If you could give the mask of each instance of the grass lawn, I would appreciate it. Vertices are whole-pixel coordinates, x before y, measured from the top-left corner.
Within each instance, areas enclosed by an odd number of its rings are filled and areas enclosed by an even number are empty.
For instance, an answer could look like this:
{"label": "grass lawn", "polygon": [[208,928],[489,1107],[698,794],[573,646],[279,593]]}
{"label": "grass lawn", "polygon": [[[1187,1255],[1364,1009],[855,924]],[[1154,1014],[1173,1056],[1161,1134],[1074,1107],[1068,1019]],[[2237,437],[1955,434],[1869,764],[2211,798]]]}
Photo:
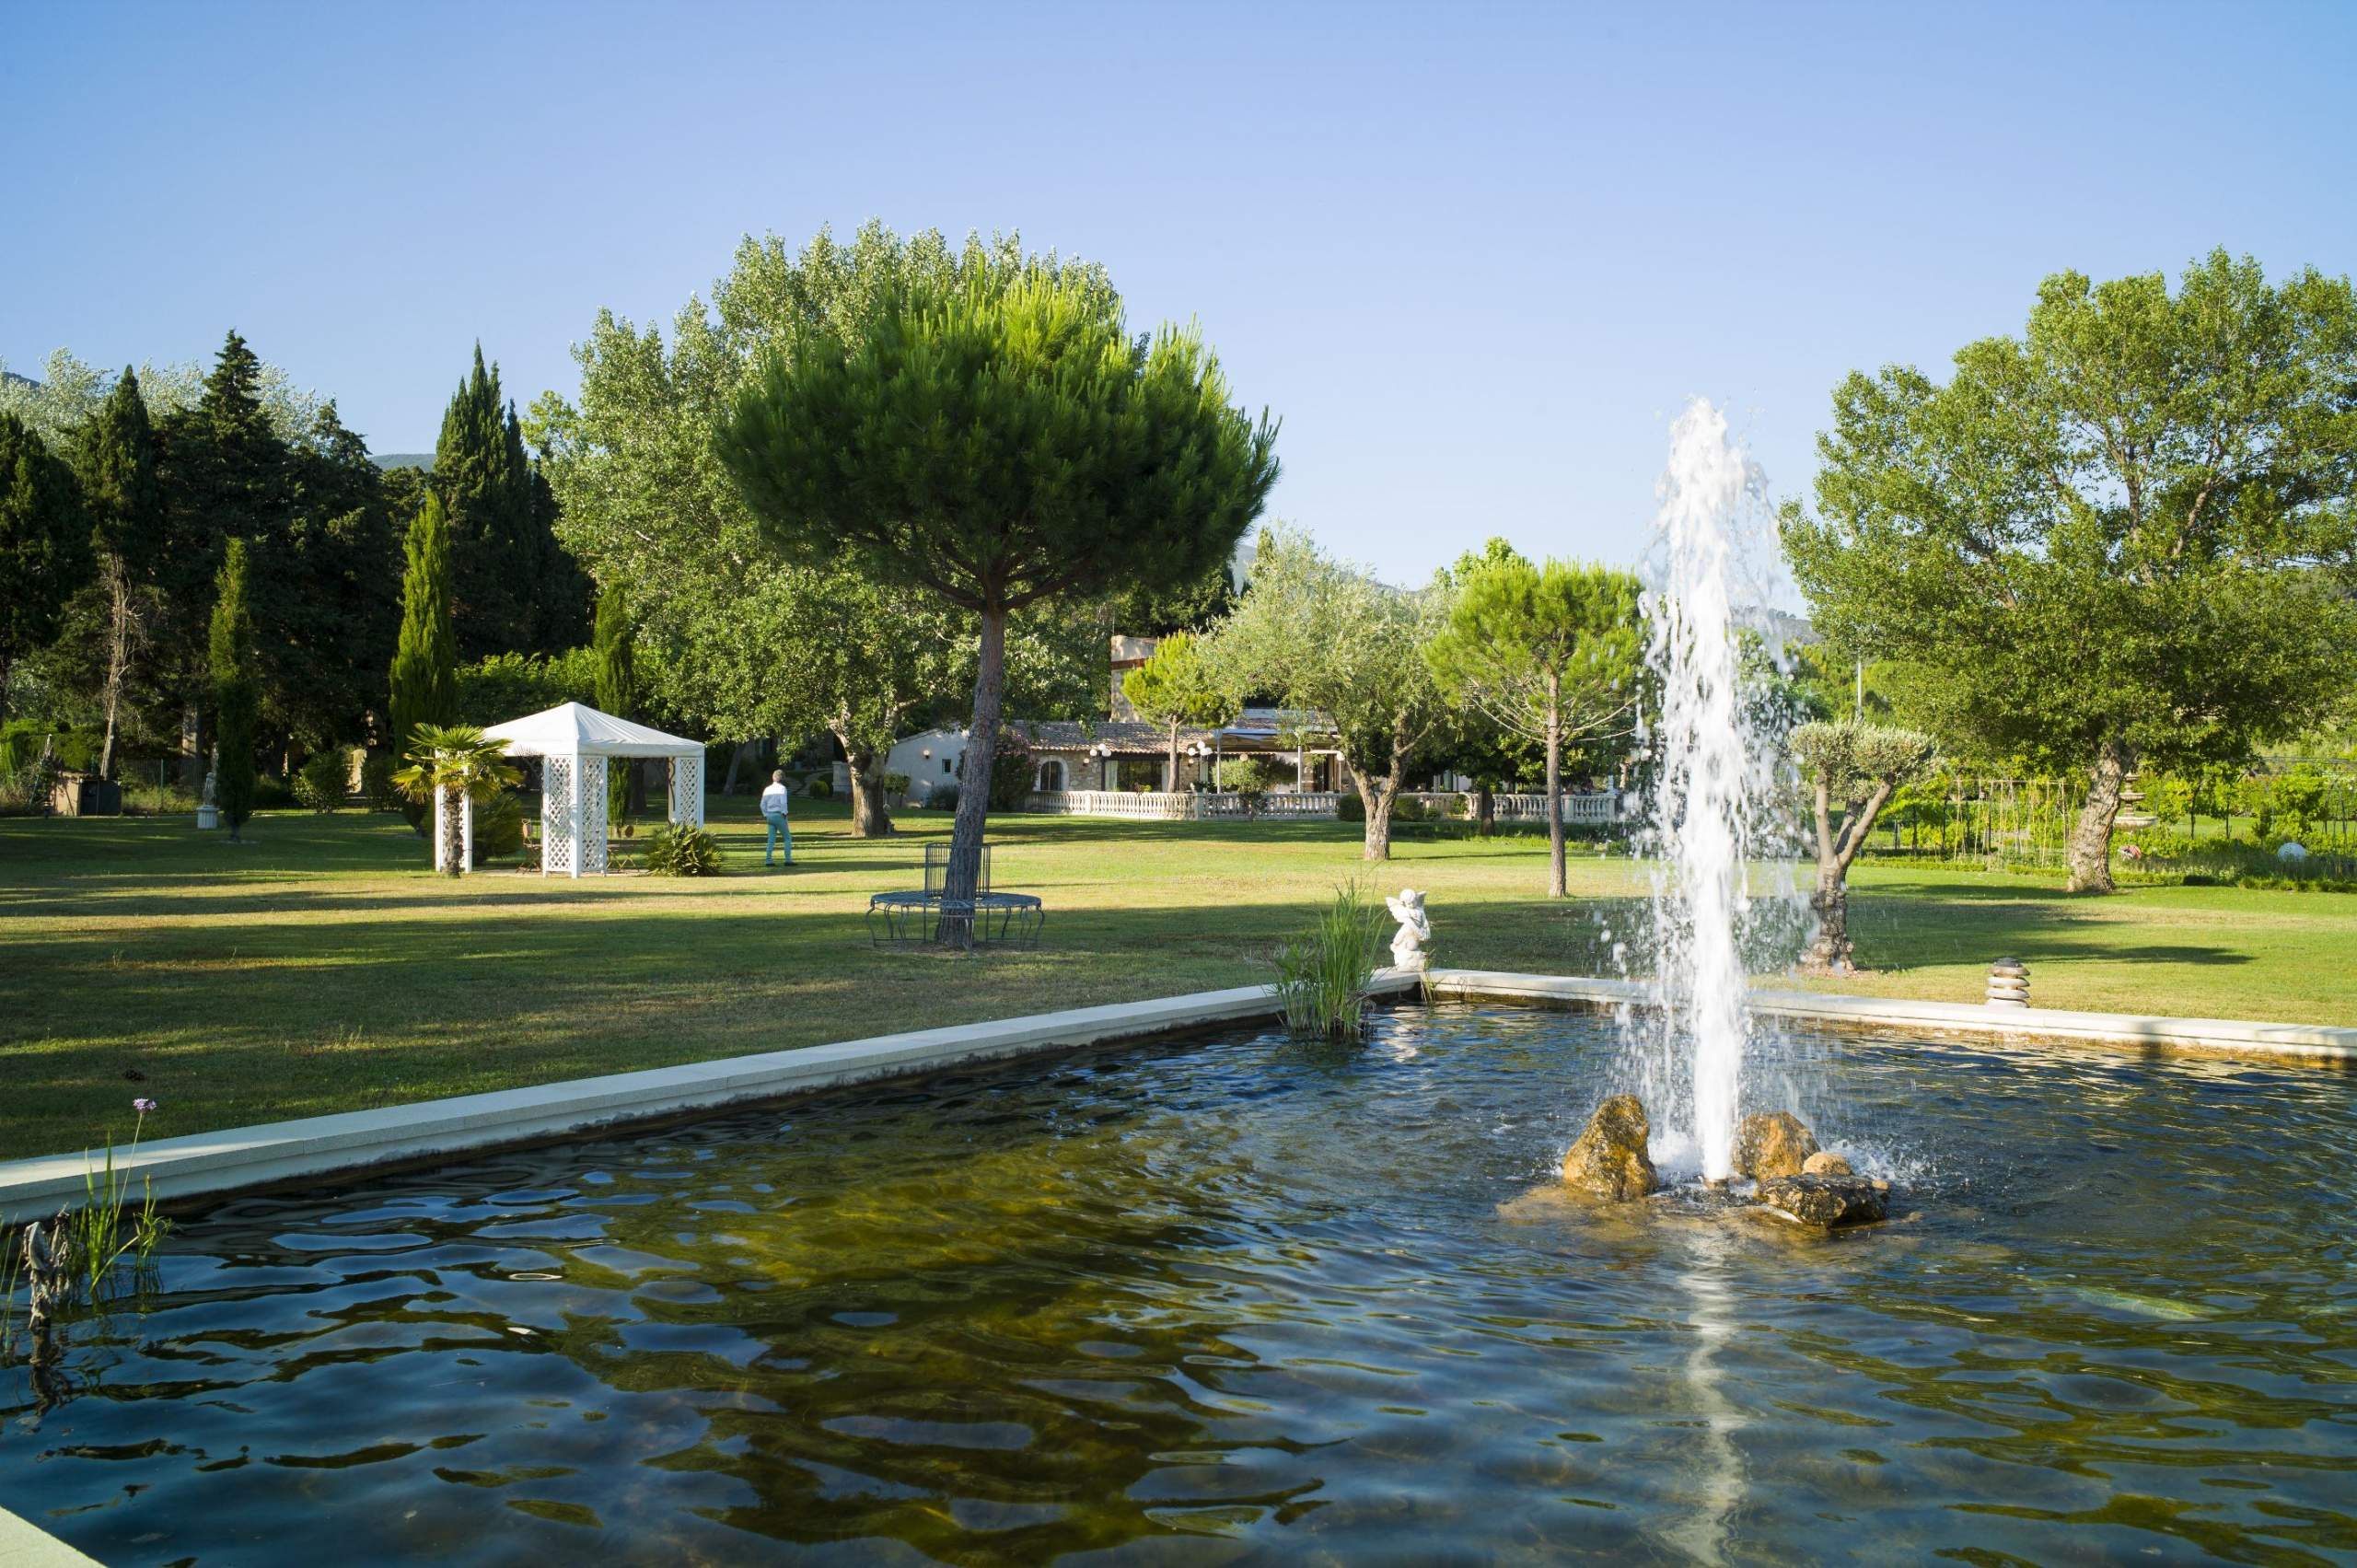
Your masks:
{"label": "grass lawn", "polygon": [[[1263,980],[1270,947],[1340,880],[1429,889],[1441,964],[1608,974],[1608,931],[1626,938],[1642,923],[1643,869],[1624,861],[1574,860],[1572,900],[1548,907],[1541,841],[1401,842],[1389,866],[1364,867],[1348,824],[1167,824],[1020,817],[993,821],[1000,885],[1043,894],[1051,914],[1040,951],[975,956],[872,950],[861,920],[869,892],[914,885],[923,842],[946,833],[946,817],[912,813],[895,841],[852,840],[842,807],[809,802],[798,809],[796,869],[765,876],[750,802],[714,802],[733,874],[705,882],[619,877],[576,884],[495,871],[454,883],[424,870],[425,847],[397,817],[273,813],[255,819],[241,848],[184,818],[0,821],[0,1158],[69,1150],[128,1133],[134,1094],[161,1100],[152,1136]],[[2065,897],[2053,880],[1867,863],[1852,920],[1869,974],[1839,990],[1977,1001],[1988,961],[2010,952],[2030,963],[2044,1005],[2357,1025],[2357,897],[2218,889],[2145,889],[2102,900]]]}

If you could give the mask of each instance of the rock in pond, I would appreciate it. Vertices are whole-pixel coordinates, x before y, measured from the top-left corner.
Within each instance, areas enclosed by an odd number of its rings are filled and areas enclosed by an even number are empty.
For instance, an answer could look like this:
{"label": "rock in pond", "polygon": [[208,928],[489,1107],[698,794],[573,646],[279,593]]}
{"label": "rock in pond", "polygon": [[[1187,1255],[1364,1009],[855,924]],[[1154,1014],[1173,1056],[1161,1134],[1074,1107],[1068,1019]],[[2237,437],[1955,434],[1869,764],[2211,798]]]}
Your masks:
{"label": "rock in pond", "polygon": [[1851,1176],[1856,1173],[1844,1156],[1837,1153],[1821,1150],[1808,1156],[1801,1167],[1801,1175]]}
{"label": "rock in pond", "polygon": [[1648,1155],[1649,1123],[1641,1102],[1633,1095],[1620,1094],[1605,1100],[1564,1157],[1561,1172],[1566,1184],[1595,1196],[1621,1201],[1642,1198],[1656,1187],[1656,1175]]}
{"label": "rock in pond", "polygon": [[1738,1128],[1734,1158],[1736,1173],[1761,1181],[1801,1174],[1806,1160],[1819,1150],[1812,1132],[1792,1112],[1781,1112],[1755,1113],[1743,1118]]}
{"label": "rock in pond", "polygon": [[1795,1223],[1827,1228],[1881,1221],[1887,1216],[1887,1185],[1852,1175],[1792,1175],[1761,1181],[1756,1193],[1760,1206]]}

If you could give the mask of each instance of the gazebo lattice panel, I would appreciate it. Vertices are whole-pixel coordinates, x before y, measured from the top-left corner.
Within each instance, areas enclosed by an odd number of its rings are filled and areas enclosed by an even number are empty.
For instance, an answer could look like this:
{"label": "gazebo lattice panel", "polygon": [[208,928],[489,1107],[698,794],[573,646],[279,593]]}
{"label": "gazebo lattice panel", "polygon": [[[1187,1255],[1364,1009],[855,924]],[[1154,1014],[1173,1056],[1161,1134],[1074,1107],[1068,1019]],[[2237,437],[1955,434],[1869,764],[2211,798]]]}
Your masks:
{"label": "gazebo lattice panel", "polygon": [[669,804],[668,819],[675,824],[686,824],[700,830],[704,826],[703,778],[704,760],[701,754],[672,759],[669,772]]}
{"label": "gazebo lattice panel", "polygon": [[579,826],[579,865],[581,875],[603,875],[608,869],[608,789],[609,758],[595,754],[580,756],[574,819]]}
{"label": "gazebo lattice panel", "polygon": [[575,772],[574,759],[553,755],[543,760],[543,836],[542,868],[545,875],[572,875],[575,872],[577,856],[573,804]]}

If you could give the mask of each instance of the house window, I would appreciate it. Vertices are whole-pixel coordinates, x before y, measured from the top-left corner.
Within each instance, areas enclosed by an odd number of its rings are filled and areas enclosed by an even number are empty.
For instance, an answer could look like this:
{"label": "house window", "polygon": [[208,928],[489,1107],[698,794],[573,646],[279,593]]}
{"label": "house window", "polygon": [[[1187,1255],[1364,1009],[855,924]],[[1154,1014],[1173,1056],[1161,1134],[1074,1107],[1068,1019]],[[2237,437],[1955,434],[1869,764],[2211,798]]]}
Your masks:
{"label": "house window", "polygon": [[944,775],[949,775],[953,770],[952,761],[946,757],[941,760],[941,771]]}

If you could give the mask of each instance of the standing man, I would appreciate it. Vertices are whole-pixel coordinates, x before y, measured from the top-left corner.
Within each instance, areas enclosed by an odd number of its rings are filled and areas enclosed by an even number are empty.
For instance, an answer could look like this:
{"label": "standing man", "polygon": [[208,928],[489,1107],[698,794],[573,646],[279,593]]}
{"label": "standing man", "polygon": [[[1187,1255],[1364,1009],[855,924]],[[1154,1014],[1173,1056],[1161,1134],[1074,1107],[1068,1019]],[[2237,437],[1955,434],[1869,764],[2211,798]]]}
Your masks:
{"label": "standing man", "polygon": [[782,771],[777,771],[760,799],[760,808],[769,826],[764,853],[764,867],[772,865],[771,854],[783,842],[784,865],[791,866],[793,863],[793,845],[788,815],[789,792],[785,784],[786,774]]}

